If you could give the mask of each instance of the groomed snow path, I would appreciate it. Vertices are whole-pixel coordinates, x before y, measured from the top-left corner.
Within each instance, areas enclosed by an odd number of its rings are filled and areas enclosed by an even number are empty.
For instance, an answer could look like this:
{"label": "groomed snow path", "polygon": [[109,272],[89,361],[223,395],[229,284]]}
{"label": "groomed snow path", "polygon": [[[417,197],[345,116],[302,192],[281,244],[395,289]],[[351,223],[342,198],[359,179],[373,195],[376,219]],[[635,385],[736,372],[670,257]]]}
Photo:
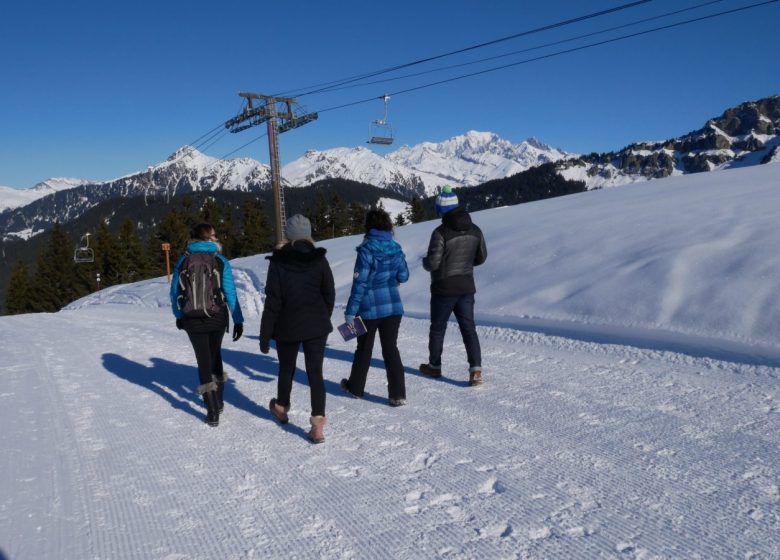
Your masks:
{"label": "groomed snow path", "polygon": [[254,331],[235,344],[226,338],[224,358],[231,380],[226,390],[226,406],[219,428],[207,427],[197,395],[193,354],[184,333],[175,330],[169,311],[108,304],[49,315],[5,317],[2,324],[3,346],[0,430],[0,555],[10,559],[413,558],[780,558],[778,369],[664,352],[585,342],[507,329],[481,327],[486,385],[468,388],[464,353],[455,324],[448,330],[443,380],[419,377],[415,367],[427,358],[427,321],[404,318],[399,344],[407,371],[408,406],[388,408],[382,362],[375,358],[364,401],[344,397],[337,384],[349,371],[353,346],[331,335],[325,366],[328,400],[327,442],[315,446],[308,443],[309,394],[303,373],[296,374],[290,424],[283,428],[272,421],[266,405],[275,392],[276,354],[259,355]]}

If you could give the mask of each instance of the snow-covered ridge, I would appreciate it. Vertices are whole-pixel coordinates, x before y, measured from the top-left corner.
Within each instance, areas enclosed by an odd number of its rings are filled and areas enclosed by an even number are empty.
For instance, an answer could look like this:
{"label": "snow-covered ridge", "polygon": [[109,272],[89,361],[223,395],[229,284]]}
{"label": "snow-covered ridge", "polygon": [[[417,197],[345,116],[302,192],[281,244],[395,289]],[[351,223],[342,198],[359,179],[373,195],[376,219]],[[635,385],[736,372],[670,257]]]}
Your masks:
{"label": "snow-covered ridge", "polygon": [[361,181],[407,194],[430,196],[436,193],[441,185],[448,184],[456,187],[477,185],[493,179],[504,178],[540,164],[559,160],[572,155],[550,147],[533,138],[515,145],[491,132],[470,131],[439,143],[425,142],[412,146],[403,146],[395,151],[383,156],[365,148],[338,148],[321,151],[309,151],[302,157],[283,167],[282,174],[294,186],[304,186],[326,177],[337,177]]}
{"label": "snow-covered ridge", "polygon": [[[486,266],[475,269],[479,288],[477,314],[484,324],[522,326],[528,319],[563,322],[611,332],[677,333],[672,336],[695,336],[741,344],[777,345],[780,335],[780,258],[774,245],[780,230],[780,165],[772,164],[655,180],[653,188],[630,187],[585,193],[474,213],[472,218],[485,232],[490,257]],[[408,258],[412,279],[401,288],[406,311],[422,316],[428,313],[429,276],[421,267],[420,258],[425,252],[434,221],[398,227],[396,235]],[[358,236],[325,241],[337,284],[337,301],[344,303],[348,297]],[[262,293],[267,261],[260,255],[234,261],[250,293]],[[114,300],[103,292],[70,305],[72,309]],[[152,307],[169,305],[164,291],[153,298]]]}
{"label": "snow-covered ridge", "polygon": [[780,96],[775,96],[749,102],[727,110],[719,117],[708,121],[702,128],[674,139],[663,141],[634,143],[617,152],[568,158],[557,165],[560,174],[567,179],[584,181],[589,189],[616,186],[676,175],[755,165],[772,161],[780,141]]}
{"label": "snow-covered ridge", "polygon": [[54,177],[41,182],[30,188],[24,189],[18,189],[10,187],[0,186],[0,212],[9,209],[15,208],[29,204],[34,201],[53,193],[77,187],[91,182],[83,179]]}
{"label": "snow-covered ridge", "polygon": [[[105,201],[118,198],[149,197],[169,198],[182,192],[228,190],[255,191],[267,188],[270,184],[270,171],[268,166],[249,158],[226,160],[210,157],[189,146],[184,146],[164,161],[141,171],[108,181],[62,186],[59,191],[46,193],[19,207],[10,209],[0,215],[0,233],[4,238],[28,236],[32,232],[48,229],[56,220],[63,223],[76,219],[89,209]],[[41,188],[54,188],[49,185]]]}

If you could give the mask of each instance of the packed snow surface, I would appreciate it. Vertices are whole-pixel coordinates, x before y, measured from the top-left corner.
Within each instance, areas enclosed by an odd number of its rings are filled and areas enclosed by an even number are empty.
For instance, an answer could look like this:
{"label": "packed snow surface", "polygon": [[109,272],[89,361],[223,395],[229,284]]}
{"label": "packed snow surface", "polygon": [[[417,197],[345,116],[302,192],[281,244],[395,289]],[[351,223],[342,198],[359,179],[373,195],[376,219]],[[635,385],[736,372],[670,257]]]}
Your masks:
{"label": "packed snow surface", "polygon": [[[389,408],[381,352],[377,347],[364,400],[347,399],[337,384],[349,373],[354,344],[331,334],[325,360],[328,424],[323,445],[308,443],[309,396],[304,373],[296,374],[289,425],[276,425],[266,407],[276,387],[277,356],[258,353],[257,336],[267,262],[262,255],[232,261],[246,321],[246,335],[236,343],[226,338],[223,356],[229,376],[225,410],[216,429],[204,424],[191,347],[169,313],[165,278],[109,288],[78,301],[60,313],[0,317],[3,346],[0,431],[0,558],[189,558],[780,558],[780,390],[780,258],[776,250],[780,227],[780,165],[772,165],[687,176],[475,213],[489,245],[488,262],[477,270],[477,321],[483,349],[484,386],[468,388],[465,355],[455,323],[448,329],[441,380],[419,376],[416,366],[427,359],[428,277],[419,264],[436,221],[404,226],[396,231],[410,264],[411,280],[400,289],[407,312],[398,339],[407,374],[408,406]],[[349,289],[359,236],[325,242],[338,290],[334,322],[340,322]]]}

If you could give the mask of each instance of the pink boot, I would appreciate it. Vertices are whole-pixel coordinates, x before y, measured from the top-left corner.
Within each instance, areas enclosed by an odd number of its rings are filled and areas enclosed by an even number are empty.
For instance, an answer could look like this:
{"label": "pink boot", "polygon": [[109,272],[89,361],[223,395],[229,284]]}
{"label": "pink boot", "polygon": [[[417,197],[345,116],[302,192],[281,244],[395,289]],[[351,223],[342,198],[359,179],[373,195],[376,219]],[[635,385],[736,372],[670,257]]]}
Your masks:
{"label": "pink boot", "polygon": [[282,424],[286,424],[289,420],[288,413],[290,409],[290,406],[283,406],[277,403],[277,399],[272,398],[269,404],[269,408],[271,412],[278,421]]}
{"label": "pink boot", "polygon": [[326,423],[326,416],[313,416],[309,419],[312,427],[309,433],[309,438],[312,443],[321,443],[325,441],[324,431],[324,427]]}

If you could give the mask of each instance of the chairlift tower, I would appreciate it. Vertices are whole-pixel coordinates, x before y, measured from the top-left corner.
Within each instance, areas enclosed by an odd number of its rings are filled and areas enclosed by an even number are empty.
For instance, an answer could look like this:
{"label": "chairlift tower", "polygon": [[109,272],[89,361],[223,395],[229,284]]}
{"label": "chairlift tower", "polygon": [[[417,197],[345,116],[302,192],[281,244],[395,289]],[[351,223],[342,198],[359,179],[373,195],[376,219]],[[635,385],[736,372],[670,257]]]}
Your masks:
{"label": "chairlift tower", "polygon": [[278,135],[282,133],[304,125],[317,119],[318,113],[296,114],[294,107],[296,103],[294,98],[277,97],[248,92],[240,92],[238,95],[246,99],[246,105],[240,114],[225,122],[225,126],[232,134],[265,123],[267,127],[270,159],[272,190],[274,199],[275,231],[276,244],[282,244],[285,240],[285,205],[280,173]]}

